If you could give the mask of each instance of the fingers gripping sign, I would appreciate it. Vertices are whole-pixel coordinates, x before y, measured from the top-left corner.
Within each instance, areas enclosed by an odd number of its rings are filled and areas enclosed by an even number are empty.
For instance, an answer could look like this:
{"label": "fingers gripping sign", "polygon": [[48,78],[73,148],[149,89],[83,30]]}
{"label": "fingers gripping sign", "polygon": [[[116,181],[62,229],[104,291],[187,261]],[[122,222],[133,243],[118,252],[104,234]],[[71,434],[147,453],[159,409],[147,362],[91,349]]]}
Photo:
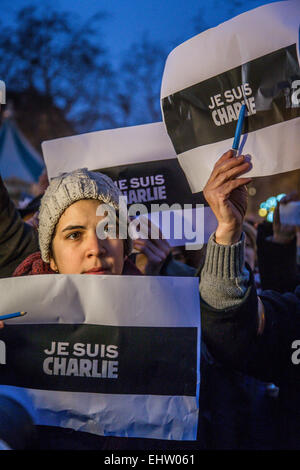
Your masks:
{"label": "fingers gripping sign", "polygon": [[[149,219],[148,224],[148,236],[144,238],[139,238],[134,240],[133,247],[140,253],[137,257],[137,264],[139,268],[144,274],[149,275],[158,275],[166,259],[171,251],[171,248],[168,242],[163,237],[162,233],[158,227],[157,228],[156,232],[153,228],[153,224]],[[151,237],[151,234],[156,233],[157,231],[157,235],[155,238]]]}
{"label": "fingers gripping sign", "polygon": [[251,162],[243,155],[236,158],[233,151],[229,150],[217,161],[203,191],[205,197],[216,217],[218,222],[218,226],[215,234],[217,243],[225,245],[236,243],[240,239],[242,231],[242,225],[247,207],[247,192],[246,185],[251,182],[252,178],[240,177],[251,169]]}

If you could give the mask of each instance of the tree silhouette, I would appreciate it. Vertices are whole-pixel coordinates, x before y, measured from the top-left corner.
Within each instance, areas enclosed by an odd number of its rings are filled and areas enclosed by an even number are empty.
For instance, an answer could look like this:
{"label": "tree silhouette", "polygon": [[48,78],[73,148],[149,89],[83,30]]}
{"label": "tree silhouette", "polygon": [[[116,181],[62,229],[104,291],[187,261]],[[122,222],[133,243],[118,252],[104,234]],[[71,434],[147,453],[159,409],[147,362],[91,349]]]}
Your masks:
{"label": "tree silhouette", "polygon": [[134,43],[127,52],[121,64],[117,75],[120,79],[116,86],[118,91],[116,94],[116,105],[118,118],[120,126],[134,125],[162,121],[160,106],[160,89],[164,66],[166,58],[166,52],[160,43],[151,40],[145,35],[140,43]]}
{"label": "tree silhouette", "polygon": [[77,131],[88,131],[96,124],[105,127],[114,125],[109,110],[110,99],[108,82],[114,76],[106,55],[106,51],[99,40],[99,34],[101,30],[101,23],[105,18],[105,14],[99,13],[84,23],[76,21],[76,17],[68,13],[43,9],[41,10],[34,6],[30,6],[20,10],[17,14],[15,24],[11,26],[1,26],[0,35],[0,51],[2,59],[0,66],[0,76],[6,83],[7,89],[16,92],[35,90],[40,94],[50,98],[61,109],[63,114],[73,125]]}

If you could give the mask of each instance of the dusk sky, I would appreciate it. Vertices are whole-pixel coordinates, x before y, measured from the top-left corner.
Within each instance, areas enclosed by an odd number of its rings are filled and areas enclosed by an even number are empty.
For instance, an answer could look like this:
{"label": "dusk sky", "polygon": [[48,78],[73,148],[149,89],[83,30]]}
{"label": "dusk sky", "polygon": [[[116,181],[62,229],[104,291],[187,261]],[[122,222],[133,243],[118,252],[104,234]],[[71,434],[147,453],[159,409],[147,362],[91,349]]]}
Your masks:
{"label": "dusk sky", "polygon": [[[134,42],[142,38],[145,33],[153,40],[161,42],[169,52],[180,43],[200,32],[199,27],[203,30],[216,25],[247,10],[272,2],[263,0],[227,0],[223,1],[219,0],[51,0],[13,0],[1,0],[1,17],[4,23],[10,23],[13,19],[16,11],[27,5],[46,5],[59,11],[68,11],[77,14],[79,21],[84,21],[99,11],[107,12],[108,17],[103,23],[102,29],[105,45],[109,51],[111,60],[118,61],[124,51]],[[201,25],[197,26],[196,17],[201,17]]]}
{"label": "dusk sky", "polygon": [[[80,118],[81,110],[85,107],[91,120],[91,110],[101,110],[103,115],[89,124],[84,117],[81,125],[75,129],[82,131],[141,124],[161,120],[160,99],[160,88],[164,67],[168,54],[177,46],[200,33],[248,10],[273,2],[264,0],[127,0],[13,0],[1,0],[1,10],[0,25],[5,33],[5,26],[13,26],[17,13],[26,6],[33,6],[37,8],[37,14],[45,18],[44,14],[51,10],[71,15],[69,24],[77,30],[88,24],[90,19],[98,13],[104,13],[105,17],[97,25],[96,33],[91,38],[92,44],[104,50],[105,61],[113,72],[113,79],[101,85],[99,75],[93,80],[92,69],[87,77],[79,79],[85,84],[83,88],[85,95],[77,94],[73,85],[69,90],[73,91],[74,97],[72,111],[68,113],[68,119]],[[142,77],[143,61],[139,55],[139,48],[132,45],[140,45],[147,66],[147,58],[151,57],[151,51],[155,51],[150,68]],[[58,106],[63,107],[56,87],[53,98]],[[69,80],[68,70],[59,83],[53,86],[64,86],[64,79]],[[13,89],[12,81],[7,79],[5,67],[2,73],[2,79],[7,80]],[[54,62],[51,55],[48,64],[50,75]],[[131,75],[126,75],[126,60],[131,68]],[[150,44],[150,53],[142,47],[144,43]],[[20,55],[13,62],[14,66],[23,53],[21,44]],[[96,103],[96,96],[99,90],[103,93]],[[92,106],[87,97],[89,92],[92,97]],[[88,82],[97,88],[93,93]],[[59,42],[53,49],[58,48],[64,45]],[[34,70],[37,77],[39,68],[35,66]],[[38,78],[35,79],[35,86],[39,87]],[[31,48],[25,50],[27,58]],[[104,80],[108,76],[104,74],[100,76]],[[95,54],[95,65],[99,58]],[[117,97],[125,96],[123,101]],[[23,45],[26,49],[26,40]],[[45,91],[41,86],[40,91]],[[80,67],[76,69],[80,73]]]}

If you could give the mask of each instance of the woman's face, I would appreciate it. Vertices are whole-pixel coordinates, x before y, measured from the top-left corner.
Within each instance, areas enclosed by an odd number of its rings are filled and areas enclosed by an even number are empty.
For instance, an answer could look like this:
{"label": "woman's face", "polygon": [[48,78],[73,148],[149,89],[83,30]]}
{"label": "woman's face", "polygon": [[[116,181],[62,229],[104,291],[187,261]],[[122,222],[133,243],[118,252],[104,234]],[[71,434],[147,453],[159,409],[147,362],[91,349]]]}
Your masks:
{"label": "woman's face", "polygon": [[111,239],[107,238],[104,240],[99,239],[96,232],[97,224],[103,220],[105,216],[96,216],[96,210],[101,202],[94,200],[81,200],[74,203],[66,209],[60,218],[56,227],[54,237],[52,243],[52,255],[50,258],[50,266],[52,270],[57,271],[62,274],[121,274],[123,269],[124,259],[124,247],[122,239]]}

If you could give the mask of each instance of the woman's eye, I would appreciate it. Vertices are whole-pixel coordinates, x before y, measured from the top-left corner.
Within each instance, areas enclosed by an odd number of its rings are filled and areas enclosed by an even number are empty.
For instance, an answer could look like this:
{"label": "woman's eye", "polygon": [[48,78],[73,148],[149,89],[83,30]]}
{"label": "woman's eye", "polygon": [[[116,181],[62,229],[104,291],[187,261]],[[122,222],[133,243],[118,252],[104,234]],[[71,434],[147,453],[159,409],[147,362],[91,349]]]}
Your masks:
{"label": "woman's eye", "polygon": [[74,232],[70,233],[67,237],[67,239],[74,240],[76,240],[80,238],[81,233],[79,232]]}

